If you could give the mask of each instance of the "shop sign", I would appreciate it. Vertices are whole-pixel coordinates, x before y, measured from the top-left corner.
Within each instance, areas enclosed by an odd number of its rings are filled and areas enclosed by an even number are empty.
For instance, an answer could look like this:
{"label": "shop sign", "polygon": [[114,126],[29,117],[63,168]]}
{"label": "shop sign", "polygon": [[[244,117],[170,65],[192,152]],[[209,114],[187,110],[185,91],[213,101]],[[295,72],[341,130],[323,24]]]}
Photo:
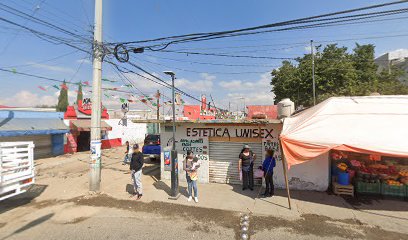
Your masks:
{"label": "shop sign", "polygon": [[[268,150],[273,150],[274,152],[274,156],[277,161],[281,161],[281,154],[279,142],[277,138],[275,139],[263,139],[262,145],[263,143],[263,149],[265,153]],[[265,156],[262,157],[265,158]]]}
{"label": "shop sign", "polygon": [[90,98],[84,98],[82,104],[82,109],[85,110],[90,110],[92,109],[92,105],[91,100]]}
{"label": "shop sign", "polygon": [[239,138],[273,138],[273,128],[242,128],[238,129],[238,128],[234,129],[224,128],[186,128],[186,136],[191,137],[223,137],[234,138],[232,137]]}
{"label": "shop sign", "polygon": [[209,155],[208,142],[208,138],[182,138],[178,143],[178,147],[183,154],[183,159],[185,159],[187,151],[192,151],[195,157],[196,156],[199,160],[204,161],[208,161],[209,158],[208,153]]}

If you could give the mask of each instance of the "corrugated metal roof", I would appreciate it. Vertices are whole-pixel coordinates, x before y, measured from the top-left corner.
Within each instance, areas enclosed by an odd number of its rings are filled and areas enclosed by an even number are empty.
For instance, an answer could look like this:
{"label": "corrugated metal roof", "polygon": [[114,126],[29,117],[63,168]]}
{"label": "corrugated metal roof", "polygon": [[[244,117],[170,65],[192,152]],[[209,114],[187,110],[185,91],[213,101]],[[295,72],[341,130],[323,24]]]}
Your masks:
{"label": "corrugated metal roof", "polygon": [[0,136],[11,136],[34,135],[57,134],[65,133],[69,131],[68,127],[64,124],[62,120],[55,118],[48,119],[46,118],[0,118]]}

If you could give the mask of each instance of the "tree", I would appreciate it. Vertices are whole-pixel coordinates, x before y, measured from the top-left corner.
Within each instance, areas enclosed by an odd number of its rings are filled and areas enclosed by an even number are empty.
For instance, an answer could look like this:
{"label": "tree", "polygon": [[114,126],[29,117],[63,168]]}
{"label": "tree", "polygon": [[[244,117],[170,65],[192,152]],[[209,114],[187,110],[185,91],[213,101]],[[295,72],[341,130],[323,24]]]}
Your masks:
{"label": "tree", "polygon": [[78,102],[83,100],[82,83],[82,82],[80,82],[78,87],[77,100],[77,104]]}
{"label": "tree", "polygon": [[[317,103],[333,96],[355,96],[368,95],[374,92],[382,94],[408,94],[408,86],[401,83],[398,79],[401,75],[401,71],[395,68],[390,73],[386,72],[377,73],[378,66],[374,63],[374,56],[375,46],[370,44],[366,45],[359,45],[358,43],[350,54],[346,47],[339,47],[335,44],[326,45],[322,51],[320,46],[316,46],[315,61],[315,76]],[[312,67],[311,54],[307,54],[296,59],[294,63],[287,61],[283,61],[281,67],[272,71],[272,81],[271,79],[272,90],[275,95],[275,102],[278,102],[284,98],[290,98],[298,105],[310,106],[313,104],[312,73]]]}
{"label": "tree", "polygon": [[60,93],[58,99],[58,103],[56,109],[59,112],[65,112],[69,104],[68,99],[68,89],[66,84],[65,82],[65,80],[61,86]]}

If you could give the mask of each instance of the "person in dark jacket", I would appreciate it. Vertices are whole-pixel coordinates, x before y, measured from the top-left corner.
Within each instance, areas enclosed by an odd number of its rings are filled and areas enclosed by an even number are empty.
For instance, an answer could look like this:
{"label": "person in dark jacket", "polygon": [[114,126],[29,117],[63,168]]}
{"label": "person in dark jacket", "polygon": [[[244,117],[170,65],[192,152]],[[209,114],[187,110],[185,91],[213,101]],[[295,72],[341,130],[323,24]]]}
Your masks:
{"label": "person in dark jacket", "polygon": [[242,175],[243,189],[243,190],[247,190],[248,186],[251,191],[254,189],[254,183],[253,168],[254,162],[256,159],[256,155],[250,150],[250,146],[248,145],[244,145],[244,146],[240,154],[239,153],[238,172]]}
{"label": "person in dark jacket", "polygon": [[273,170],[276,165],[276,161],[274,157],[274,151],[272,150],[267,150],[266,153],[266,157],[262,165],[262,169],[264,172],[265,181],[266,185],[265,193],[262,195],[265,197],[270,197],[274,195],[274,191],[273,174]]}
{"label": "person in dark jacket", "polygon": [[131,158],[130,167],[134,188],[135,196],[138,201],[143,195],[141,178],[142,176],[142,170],[144,162],[144,158],[142,153],[140,152],[138,144],[134,144],[136,145],[133,145],[133,153]]}

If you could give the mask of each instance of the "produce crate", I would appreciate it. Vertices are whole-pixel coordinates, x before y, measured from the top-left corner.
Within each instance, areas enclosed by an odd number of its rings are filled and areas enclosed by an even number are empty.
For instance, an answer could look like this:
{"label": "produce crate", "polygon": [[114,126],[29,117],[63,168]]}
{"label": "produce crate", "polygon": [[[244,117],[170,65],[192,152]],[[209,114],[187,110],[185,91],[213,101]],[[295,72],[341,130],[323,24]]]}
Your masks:
{"label": "produce crate", "polygon": [[357,194],[358,193],[369,194],[381,194],[381,184],[379,183],[368,183],[360,181],[357,181],[355,185]]}
{"label": "produce crate", "polygon": [[383,183],[382,182],[381,189],[381,194],[385,196],[386,196],[405,197],[407,193],[407,188],[405,185],[399,186],[394,186]]}
{"label": "produce crate", "polygon": [[351,185],[341,185],[335,182],[333,182],[333,192],[337,195],[349,195],[354,196],[354,186],[350,184]]}

